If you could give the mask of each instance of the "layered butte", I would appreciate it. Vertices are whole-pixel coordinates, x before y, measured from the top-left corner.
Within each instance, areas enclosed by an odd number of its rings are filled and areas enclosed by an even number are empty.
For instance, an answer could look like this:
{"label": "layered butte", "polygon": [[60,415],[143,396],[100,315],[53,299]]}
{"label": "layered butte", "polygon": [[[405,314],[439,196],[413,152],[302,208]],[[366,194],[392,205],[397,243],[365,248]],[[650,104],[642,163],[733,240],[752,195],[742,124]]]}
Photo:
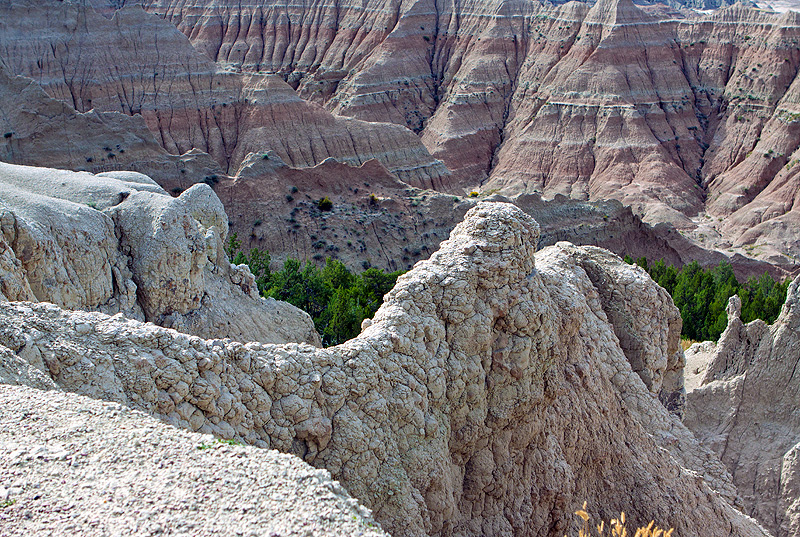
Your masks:
{"label": "layered butte", "polygon": [[705,16],[636,7],[630,0],[602,0],[593,6],[576,2],[555,6],[520,0],[477,2],[404,1],[273,3],[214,0],[150,0],[144,6],[178,26],[198,49],[220,65],[255,73],[278,73],[300,94],[334,112],[368,121],[389,120],[418,132],[429,151],[453,172],[441,187],[454,192],[479,187],[512,193],[539,192],[550,198],[558,193],[579,199],[620,199],[650,222],[670,221],[719,248],[746,248],[752,254],[763,253],[774,261],[800,253],[800,243],[791,228],[798,223],[794,208],[800,130],[796,75],[800,62],[798,14],[779,14],[735,6]]}
{"label": "layered butte", "polygon": [[[109,20],[87,5],[69,2],[33,2],[25,0],[7,3],[0,7],[0,57],[10,73],[33,78],[49,95],[69,104],[77,111],[118,112],[129,115],[140,114],[159,143],[170,153],[181,154],[195,148],[211,155],[224,172],[234,172],[248,154],[274,151],[286,162],[296,166],[313,166],[330,157],[357,165],[375,157],[401,178],[414,183],[431,185],[448,172],[408,130],[395,125],[338,117],[298,97],[284,81],[274,75],[254,73],[244,75],[222,70],[192,47],[187,39],[166,22],[135,7],[120,9]],[[109,145],[97,165],[118,158],[114,146]],[[88,152],[86,158],[97,157]]]}

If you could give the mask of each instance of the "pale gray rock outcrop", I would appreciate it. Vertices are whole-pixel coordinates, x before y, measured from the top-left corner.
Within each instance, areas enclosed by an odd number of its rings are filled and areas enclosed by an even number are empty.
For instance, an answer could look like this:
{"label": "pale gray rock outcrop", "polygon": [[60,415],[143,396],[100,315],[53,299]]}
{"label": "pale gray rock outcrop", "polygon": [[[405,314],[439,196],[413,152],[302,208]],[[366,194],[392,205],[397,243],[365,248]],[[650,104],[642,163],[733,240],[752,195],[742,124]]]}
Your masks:
{"label": "pale gray rock outcrop", "polygon": [[684,356],[686,364],[684,370],[684,382],[686,393],[692,391],[701,385],[706,374],[707,369],[713,357],[717,342],[709,341],[694,343],[684,351]]}
{"label": "pale gray rock outcrop", "polygon": [[20,386],[0,385],[0,526],[3,536],[48,535],[52,536],[165,535],[208,535],[229,536],[254,535],[295,537],[349,536],[378,537],[386,535],[363,506],[359,505],[327,471],[313,468],[293,456],[247,446],[222,444],[211,437],[170,427],[134,409],[55,390],[46,392]]}
{"label": "pale gray rock outcrop", "polygon": [[71,310],[95,310],[110,314],[121,313],[130,318],[150,321],[208,338],[227,337],[240,340],[278,343],[301,341],[320,344],[309,315],[287,304],[261,298],[248,268],[231,266],[223,250],[229,226],[222,204],[207,184],[197,184],[175,199],[148,177],[140,173],[117,171],[99,175],[0,163],[0,229],[0,293],[8,300],[47,301]]}
{"label": "pale gray rock outcrop", "polygon": [[[670,378],[675,308],[641,270],[612,257],[562,243],[535,254],[539,228],[531,218],[507,203],[479,203],[436,253],[402,277],[359,337],[329,350],[294,344],[272,345],[203,339],[117,316],[63,310],[53,305],[0,303],[0,343],[20,355],[39,353],[51,377],[61,388],[130,405],[178,426],[296,454],[315,466],[327,468],[393,535],[564,535],[576,521],[573,511],[587,500],[593,513],[607,519],[624,510],[633,524],[656,520],[684,535],[702,529],[709,535],[764,536],[764,530],[733,507],[732,480],[723,467],[659,401],[659,394],[681,384]],[[614,282],[619,282],[635,302],[630,308],[614,302]],[[651,343],[623,351],[617,331],[632,341],[647,338]],[[607,293],[596,287],[588,272],[607,280]],[[616,304],[619,315],[605,312]]]}
{"label": "pale gray rock outcrop", "polygon": [[705,445],[713,450],[727,466],[742,497],[745,510],[778,537],[800,537],[800,488],[798,484],[798,443],[800,439],[800,416],[797,410],[800,399],[800,380],[797,375],[800,351],[800,279],[795,279],[789,288],[787,298],[779,317],[771,326],[759,320],[744,325],[741,319],[741,302],[738,297],[731,297],[728,307],[728,325],[713,351],[701,385],[688,394],[685,423]]}

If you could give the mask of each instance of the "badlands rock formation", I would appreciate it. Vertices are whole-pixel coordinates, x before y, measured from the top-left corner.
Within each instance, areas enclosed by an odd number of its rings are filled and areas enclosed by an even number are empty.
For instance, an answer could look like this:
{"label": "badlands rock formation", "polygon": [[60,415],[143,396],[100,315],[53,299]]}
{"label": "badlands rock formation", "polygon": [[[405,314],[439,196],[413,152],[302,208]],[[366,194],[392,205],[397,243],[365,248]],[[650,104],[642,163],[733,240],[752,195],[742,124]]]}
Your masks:
{"label": "badlands rock formation", "polygon": [[[400,181],[374,160],[357,167],[328,160],[315,167],[299,169],[287,165],[273,152],[266,157],[256,156],[245,161],[233,179],[222,177],[215,187],[229,214],[231,225],[246,252],[255,247],[269,251],[274,262],[290,257],[321,262],[327,257],[341,260],[353,270],[361,271],[367,265],[387,270],[410,269],[417,261],[428,258],[469,209],[482,200],[511,202],[536,219],[540,226],[539,248],[567,240],[576,244],[601,246],[622,255],[660,259],[677,266],[696,260],[703,266],[715,266],[728,257],[718,252],[700,248],[668,225],[649,226],[617,201],[589,202],[569,199],[561,195],[546,201],[536,194],[522,194],[508,198],[498,194],[462,198],[428,190],[420,190]],[[781,278],[785,273],[773,266],[737,254],[729,259],[740,281],[770,271]],[[330,211],[321,211],[316,203],[325,196],[334,202]]]}
{"label": "badlands rock formation", "polygon": [[28,78],[8,76],[6,69],[0,68],[0,131],[4,134],[0,141],[0,160],[9,163],[102,173],[107,171],[134,170],[147,175],[163,185],[172,185],[183,190],[206,177],[223,173],[218,164],[207,154],[194,150],[182,156],[171,155],[160,146],[140,116],[131,116],[117,112],[98,112],[94,110],[84,113],[77,112],[68,104],[49,97],[41,87]]}
{"label": "badlands rock formation", "polygon": [[[0,94],[7,95],[0,150],[8,162],[100,171],[132,168],[154,178],[169,192],[177,193],[202,180],[213,184],[270,154],[294,169],[320,166],[328,157],[357,167],[375,158],[392,174],[414,187],[462,192],[483,182],[482,192],[562,194],[579,201],[617,198],[650,223],[671,221],[705,246],[739,252],[788,265],[797,248],[793,211],[794,114],[789,91],[781,94],[796,72],[794,22],[740,8],[700,19],[662,10],[643,11],[625,0],[555,6],[508,0],[446,7],[423,2],[396,6],[380,3],[365,10],[354,4],[263,7],[259,2],[144,2],[147,9],[180,27],[190,41],[168,23],[128,2],[101,3],[102,15],[84,2],[14,0],[3,5],[0,26],[0,57],[7,73],[29,76],[62,105],[46,99],[32,87],[0,76]],[[425,250],[421,242],[395,258]],[[232,215],[248,211],[227,204]],[[387,120],[421,133],[416,136]]]}
{"label": "badlands rock formation", "polygon": [[419,132],[427,148],[454,172],[443,187],[455,191],[483,183],[483,189],[501,188],[505,193],[540,192],[549,198],[559,193],[578,199],[619,199],[650,222],[670,221],[687,230],[696,229],[695,238],[720,248],[761,247],[753,252],[778,262],[784,254],[800,255],[794,199],[797,186],[800,137],[796,91],[800,52],[797,13],[776,14],[735,6],[710,14],[690,17],[678,12],[649,13],[626,0],[601,0],[593,6],[576,2],[557,6],[521,0],[458,3],[374,1],[367,10],[358,2],[283,4],[219,0],[147,0],[145,7],[176,25],[202,51],[219,64],[250,72],[280,73],[303,96],[341,114],[367,120],[390,120]]}
{"label": "badlands rock formation", "polygon": [[790,286],[786,302],[778,319],[770,327],[761,321],[743,324],[740,315],[741,304],[737,297],[732,297],[728,307],[728,327],[711,353],[701,386],[689,393],[685,422],[705,445],[715,451],[730,470],[747,512],[778,537],[797,537],[800,533],[800,458],[800,421],[797,410],[800,393],[797,371],[800,354],[800,279],[796,279]]}
{"label": "badlands rock formation", "polygon": [[532,219],[510,204],[482,203],[470,210],[438,252],[403,277],[359,337],[335,348],[320,349],[300,344],[274,345],[208,340],[102,313],[70,312],[50,304],[0,303],[0,343],[22,379],[35,361],[61,388],[123,403],[185,428],[297,454],[315,466],[327,468],[394,535],[563,535],[574,522],[573,510],[587,499],[594,513],[607,518],[624,510],[634,524],[655,519],[687,535],[700,529],[710,535],[767,535],[758,525],[731,506],[738,501],[726,470],[658,400],[681,406],[680,318],[667,294],[638,269],[601,250],[562,243],[535,253],[539,228]]}
{"label": "badlands rock formation", "polygon": [[[449,173],[443,164],[432,157],[413,133],[394,125],[337,117],[299,98],[286,83],[274,75],[253,73],[245,75],[224,71],[194,49],[187,39],[168,23],[133,6],[118,10],[110,21],[83,2],[15,0],[0,5],[0,58],[11,74],[31,77],[51,96],[66,103],[79,112],[96,111],[141,114],[156,139],[169,153],[179,155],[194,149],[210,154],[225,172],[234,171],[249,153],[273,150],[286,162],[296,166],[313,166],[330,157],[358,165],[374,157],[403,179],[430,186]],[[81,146],[81,158],[95,158],[97,149],[92,145]],[[165,188],[181,187],[176,180]],[[107,153],[118,153],[115,143]],[[42,158],[37,165],[52,165]]]}
{"label": "badlands rock formation", "polygon": [[221,202],[207,185],[199,184],[173,199],[151,179],[135,172],[109,172],[100,175],[12,165],[0,163],[0,296],[7,300],[48,301],[70,309],[96,310],[149,321],[206,337],[229,337],[251,341],[275,342],[306,341],[318,344],[319,340],[308,315],[284,303],[259,297],[252,275],[244,268],[231,266],[223,250],[229,225]]}

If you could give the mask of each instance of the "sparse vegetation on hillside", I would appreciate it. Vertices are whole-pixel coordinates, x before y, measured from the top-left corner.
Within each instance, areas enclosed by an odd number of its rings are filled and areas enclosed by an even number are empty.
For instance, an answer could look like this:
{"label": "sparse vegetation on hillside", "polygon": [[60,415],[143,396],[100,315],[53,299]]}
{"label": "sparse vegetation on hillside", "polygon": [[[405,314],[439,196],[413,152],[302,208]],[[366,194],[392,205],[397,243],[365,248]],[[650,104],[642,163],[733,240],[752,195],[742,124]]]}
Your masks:
{"label": "sparse vegetation on hillside", "polygon": [[[729,263],[725,262],[708,270],[701,268],[697,262],[693,262],[680,269],[666,265],[662,259],[650,265],[644,257],[635,260],[635,264],[645,269],[655,281],[669,292],[681,313],[683,324],[682,337],[698,341],[717,340],[727,325],[726,307],[729,298],[737,293],[742,301],[742,320],[746,323],[760,318],[769,324],[775,321],[785,300],[789,281],[777,282],[767,273],[758,278],[751,278],[742,285],[738,282]],[[625,261],[633,265],[634,260],[629,256],[625,256]]]}
{"label": "sparse vegetation on hillside", "polygon": [[288,302],[310,314],[325,346],[336,345],[359,335],[362,320],[373,316],[382,303],[384,295],[390,291],[403,271],[388,273],[376,268],[368,268],[360,274],[352,274],[342,262],[328,258],[321,269],[309,261],[304,266],[300,260],[291,258],[286,260],[281,270],[272,272],[270,268],[271,258],[268,252],[253,248],[248,254],[240,250],[241,244],[233,233],[229,239],[226,251],[234,264],[246,264],[254,275],[259,292],[265,297],[270,297]]}

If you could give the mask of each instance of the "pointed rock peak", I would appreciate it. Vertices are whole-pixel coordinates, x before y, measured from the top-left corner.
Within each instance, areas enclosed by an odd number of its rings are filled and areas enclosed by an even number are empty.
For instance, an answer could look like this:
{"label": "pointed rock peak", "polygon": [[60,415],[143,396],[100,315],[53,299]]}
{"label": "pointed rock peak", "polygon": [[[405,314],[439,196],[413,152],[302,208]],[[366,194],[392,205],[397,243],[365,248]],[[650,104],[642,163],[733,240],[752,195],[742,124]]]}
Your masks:
{"label": "pointed rock peak", "polygon": [[585,2],[571,1],[557,6],[559,19],[560,18],[580,20],[584,20],[588,12],[593,6],[591,6]]}
{"label": "pointed rock peak", "polygon": [[709,18],[716,21],[741,24],[743,22],[767,22],[771,20],[777,20],[778,14],[777,12],[756,8],[753,3],[740,1],[728,6],[719,8],[713,12]]}
{"label": "pointed rock peak", "polygon": [[779,23],[781,27],[785,27],[794,26],[800,25],[800,12],[788,10],[782,14]]}
{"label": "pointed rock peak", "polygon": [[632,0],[598,0],[594,6],[588,11],[585,22],[590,23],[601,24],[605,26],[611,26],[625,24],[634,24],[649,21],[651,17],[646,13],[634,4]]}
{"label": "pointed rock peak", "polygon": [[774,325],[785,325],[793,329],[800,326],[800,276],[797,276],[789,286],[787,293],[787,297],[780,314]]}

